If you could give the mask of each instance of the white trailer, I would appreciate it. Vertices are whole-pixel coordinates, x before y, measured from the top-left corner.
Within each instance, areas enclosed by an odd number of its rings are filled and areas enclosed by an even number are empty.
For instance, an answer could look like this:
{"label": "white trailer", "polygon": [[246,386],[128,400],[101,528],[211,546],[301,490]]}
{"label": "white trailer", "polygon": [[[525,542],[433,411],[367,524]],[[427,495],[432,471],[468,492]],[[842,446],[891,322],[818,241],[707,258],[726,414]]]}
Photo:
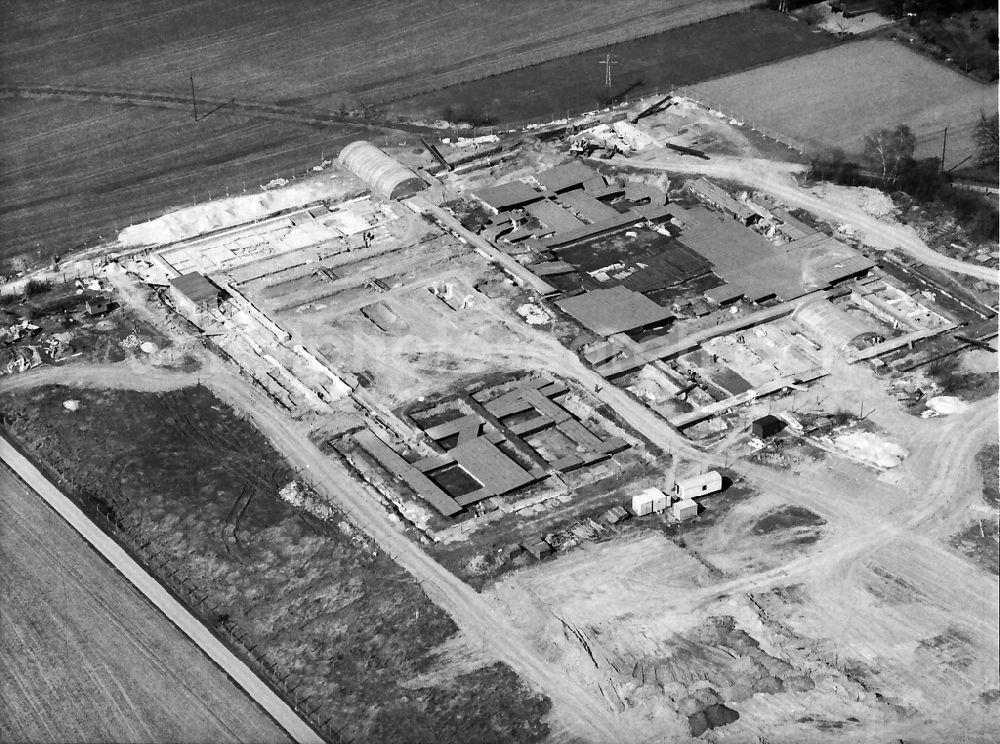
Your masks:
{"label": "white trailer", "polygon": [[716,471],[709,471],[703,474],[676,481],[674,485],[673,493],[681,499],[689,499],[714,493],[722,490],[722,476]]}

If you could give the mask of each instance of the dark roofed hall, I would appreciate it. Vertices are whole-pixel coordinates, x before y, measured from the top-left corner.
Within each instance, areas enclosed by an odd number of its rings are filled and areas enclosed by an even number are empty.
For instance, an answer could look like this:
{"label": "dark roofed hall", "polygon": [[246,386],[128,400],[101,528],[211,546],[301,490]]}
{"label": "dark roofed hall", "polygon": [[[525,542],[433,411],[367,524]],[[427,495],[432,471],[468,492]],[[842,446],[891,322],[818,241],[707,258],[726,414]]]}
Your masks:
{"label": "dark roofed hall", "polygon": [[535,202],[541,199],[545,196],[537,191],[530,185],[523,181],[518,180],[507,183],[484,188],[474,192],[475,196],[498,211],[503,211]]}
{"label": "dark roofed hall", "polygon": [[580,186],[598,176],[594,170],[579,161],[573,161],[536,173],[535,178],[544,188],[557,193]]}
{"label": "dark roofed hall", "polygon": [[483,485],[485,490],[492,494],[498,495],[503,494],[532,482],[535,478],[484,437],[476,437],[457,446],[449,452],[458,464]]}
{"label": "dark roofed hall", "polygon": [[172,286],[192,303],[199,305],[205,302],[217,300],[220,290],[202,274],[198,272],[191,272],[168,280]]}
{"label": "dark roofed hall", "polygon": [[674,317],[670,312],[645,296],[621,286],[595,290],[558,301],[557,305],[592,331],[607,336],[612,334],[651,326],[668,321]]}

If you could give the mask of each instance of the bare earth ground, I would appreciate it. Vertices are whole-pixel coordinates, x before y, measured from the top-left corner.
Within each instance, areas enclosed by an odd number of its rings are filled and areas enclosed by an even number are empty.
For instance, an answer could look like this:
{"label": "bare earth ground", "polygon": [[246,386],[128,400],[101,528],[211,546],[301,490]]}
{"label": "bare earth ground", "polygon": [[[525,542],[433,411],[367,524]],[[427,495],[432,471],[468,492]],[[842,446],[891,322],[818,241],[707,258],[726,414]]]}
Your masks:
{"label": "bare earth ground", "polygon": [[[878,418],[911,450],[895,486],[878,480],[873,472],[833,456],[788,472],[745,464],[737,467],[760,493],[704,527],[697,522],[682,534],[686,551],[653,532],[625,543],[612,542],[506,577],[488,592],[556,664],[605,691],[613,708],[621,699],[623,729],[661,732],[662,742],[679,740],[683,723],[662,703],[664,695],[682,698],[700,678],[731,701],[750,677],[744,657],[718,657],[714,644],[704,641],[704,623],[709,617],[732,618],[773,658],[785,689],[774,692],[755,685],[751,698],[730,705],[739,711],[741,720],[715,732],[718,741],[831,741],[942,740],[959,731],[961,741],[989,741],[1000,720],[994,699],[998,686],[998,579],[948,547],[948,536],[967,521],[981,499],[972,457],[983,442],[996,441],[996,402],[993,398],[950,420],[901,420],[905,414],[891,412]],[[805,508],[823,519],[818,543],[802,539],[802,528],[783,528],[754,536],[754,524],[785,504]],[[793,688],[803,673],[809,677],[808,690]]]}
{"label": "bare earth ground", "polygon": [[6,469],[0,467],[0,644],[0,693],[5,711],[0,717],[0,740],[21,741],[286,742],[287,737],[188,640],[109,566],[67,525]]}
{"label": "bare earth ground", "polygon": [[946,165],[954,165],[975,152],[971,134],[981,109],[988,111],[996,108],[997,86],[980,83],[893,42],[875,39],[853,42],[783,62],[735,74],[695,86],[691,92],[697,98],[812,147],[839,147],[849,154],[861,153],[863,136],[875,128],[908,124],[917,136],[917,157],[940,157],[944,127],[948,127]]}

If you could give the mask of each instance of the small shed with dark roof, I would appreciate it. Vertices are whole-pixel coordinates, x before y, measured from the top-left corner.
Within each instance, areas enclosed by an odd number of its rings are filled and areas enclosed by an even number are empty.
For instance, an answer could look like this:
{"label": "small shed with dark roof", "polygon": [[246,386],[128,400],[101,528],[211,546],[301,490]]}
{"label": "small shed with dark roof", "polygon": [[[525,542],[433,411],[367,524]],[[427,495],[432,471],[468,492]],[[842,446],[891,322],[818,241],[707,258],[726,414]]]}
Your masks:
{"label": "small shed with dark roof", "polygon": [[191,272],[169,279],[173,298],[178,305],[191,313],[198,313],[218,305],[220,289],[199,272]]}
{"label": "small shed with dark roof", "polygon": [[753,435],[762,439],[768,438],[777,434],[785,427],[784,421],[776,416],[768,414],[753,421],[751,427]]}

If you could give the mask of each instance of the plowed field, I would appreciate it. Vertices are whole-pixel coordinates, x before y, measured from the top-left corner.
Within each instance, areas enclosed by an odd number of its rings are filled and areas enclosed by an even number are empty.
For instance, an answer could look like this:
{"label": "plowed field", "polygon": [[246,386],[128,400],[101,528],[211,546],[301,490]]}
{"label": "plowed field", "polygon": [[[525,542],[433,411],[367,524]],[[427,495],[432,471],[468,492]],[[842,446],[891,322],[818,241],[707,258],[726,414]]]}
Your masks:
{"label": "plowed field", "polygon": [[0,629],[0,698],[3,702],[0,718],[0,741],[135,741],[158,742],[213,741],[287,742],[283,732],[155,608],[137,593],[72,530],[4,467],[0,465]]}

